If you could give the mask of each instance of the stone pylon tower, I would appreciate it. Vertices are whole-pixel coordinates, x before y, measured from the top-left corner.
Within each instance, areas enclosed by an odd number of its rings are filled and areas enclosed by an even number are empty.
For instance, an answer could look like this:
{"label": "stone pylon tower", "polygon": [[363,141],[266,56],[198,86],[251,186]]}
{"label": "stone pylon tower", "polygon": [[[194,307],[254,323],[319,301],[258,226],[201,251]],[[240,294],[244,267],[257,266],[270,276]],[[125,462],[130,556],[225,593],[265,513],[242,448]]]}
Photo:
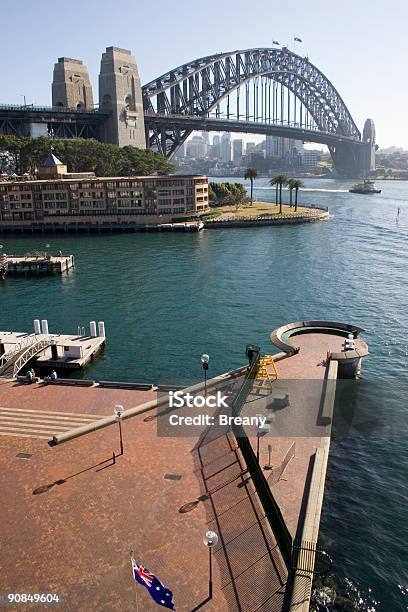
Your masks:
{"label": "stone pylon tower", "polygon": [[374,121],[371,119],[366,119],[364,127],[362,140],[367,143],[366,160],[365,166],[367,172],[371,172],[375,171],[376,167],[376,152],[377,148],[376,143],[376,138]]}
{"label": "stone pylon tower", "polygon": [[142,148],[146,147],[143,106],[141,85],[136,62],[132,55],[131,51],[114,47],[108,47],[102,56],[99,80],[99,99],[100,109],[110,109],[112,114],[106,121],[103,128],[104,132],[103,141],[114,143],[120,146],[130,145]]}
{"label": "stone pylon tower", "polygon": [[61,57],[54,66],[52,89],[52,105],[57,107],[78,108],[83,108],[87,110],[93,110],[93,95],[87,67],[79,60],[69,58]]}

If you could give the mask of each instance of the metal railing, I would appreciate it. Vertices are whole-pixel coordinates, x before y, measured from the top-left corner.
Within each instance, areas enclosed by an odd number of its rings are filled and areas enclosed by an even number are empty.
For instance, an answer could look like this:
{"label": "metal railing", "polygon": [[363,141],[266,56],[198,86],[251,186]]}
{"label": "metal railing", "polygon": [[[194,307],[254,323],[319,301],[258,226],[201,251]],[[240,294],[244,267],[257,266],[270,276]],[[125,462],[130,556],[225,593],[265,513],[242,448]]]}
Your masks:
{"label": "metal railing", "polygon": [[69,113],[75,113],[79,114],[83,113],[90,114],[109,114],[112,112],[108,109],[96,108],[92,109],[82,108],[73,108],[54,106],[35,106],[31,104],[23,105],[0,104],[0,111],[4,110],[9,111],[22,111],[45,112],[49,112],[56,113],[54,112]]}
{"label": "metal railing", "polygon": [[13,374],[13,379],[17,376],[19,372],[37,353],[51,345],[52,341],[51,336],[47,336],[39,340],[27,348],[14,363]]}
{"label": "metal railing", "polygon": [[0,357],[0,373],[3,366],[11,360],[15,355],[19,353],[25,348],[36,342],[36,335],[31,335],[26,337],[22,340],[17,343]]}
{"label": "metal railing", "polygon": [[6,376],[11,375],[14,379],[27,362],[39,352],[52,344],[52,340],[51,336],[43,336],[39,340],[37,336],[29,336],[15,345],[12,349],[3,355],[0,360],[0,376]]}
{"label": "metal railing", "polygon": [[[243,427],[239,425],[234,424],[232,428],[239,447],[241,451],[254,484],[266,516],[277,542],[286,566],[289,570],[291,566],[292,552],[292,538],[286,525],[279,507],[273,495],[257,459],[251,444]],[[254,356],[249,370],[232,404],[232,410],[233,416],[238,416],[245,404],[247,396],[251,389],[257,372],[260,356],[258,351]]]}

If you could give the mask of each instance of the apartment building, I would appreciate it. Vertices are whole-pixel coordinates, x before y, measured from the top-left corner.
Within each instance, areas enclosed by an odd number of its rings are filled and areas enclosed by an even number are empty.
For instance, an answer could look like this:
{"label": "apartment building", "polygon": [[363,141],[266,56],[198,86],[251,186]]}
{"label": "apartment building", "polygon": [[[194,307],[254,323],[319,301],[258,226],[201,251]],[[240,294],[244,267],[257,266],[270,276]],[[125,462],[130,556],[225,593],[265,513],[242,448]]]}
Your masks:
{"label": "apartment building", "polygon": [[53,226],[90,223],[94,225],[106,220],[125,223],[130,220],[148,223],[158,223],[169,222],[177,218],[199,216],[208,210],[208,178],[201,176],[156,175],[150,176],[110,177],[97,177],[92,173],[68,173],[65,166],[51,152],[43,166],[39,171],[39,180],[8,180],[0,182],[0,227],[32,227],[37,228],[42,225]]}

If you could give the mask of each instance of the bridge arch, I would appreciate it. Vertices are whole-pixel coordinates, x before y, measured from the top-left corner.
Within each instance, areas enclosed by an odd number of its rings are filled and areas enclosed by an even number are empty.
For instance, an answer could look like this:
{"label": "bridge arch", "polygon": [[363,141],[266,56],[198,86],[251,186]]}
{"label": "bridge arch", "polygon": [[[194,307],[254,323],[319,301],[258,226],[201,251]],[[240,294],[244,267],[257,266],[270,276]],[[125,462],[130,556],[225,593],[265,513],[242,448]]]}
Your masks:
{"label": "bridge arch", "polygon": [[[270,133],[274,125],[294,129],[292,135],[286,130],[286,137],[299,138],[299,129],[312,130],[316,133],[316,141],[321,142],[324,134],[335,162],[344,162],[345,156],[338,153],[342,142],[348,141],[346,148],[354,153],[354,164],[361,153],[351,145],[362,144],[361,135],[343,99],[328,78],[305,57],[301,57],[286,48],[278,49],[261,48],[218,54],[201,58],[175,68],[146,84],[143,88],[143,94],[146,126],[149,133],[149,145],[170,158],[195,128],[196,122],[187,120],[210,119],[215,111],[215,119],[221,102],[227,100],[227,120],[235,120],[229,131],[246,131],[236,123],[265,123],[265,132],[259,127],[259,133]],[[236,91],[236,111],[230,111],[229,98]],[[314,141],[313,134],[305,134],[305,140]],[[253,99],[254,105],[253,115],[248,110]],[[261,103],[259,99],[258,84],[261,80]],[[250,88],[251,80],[255,86],[251,97]],[[260,113],[256,109],[259,105],[262,109]],[[211,129],[217,129],[212,122]]]}

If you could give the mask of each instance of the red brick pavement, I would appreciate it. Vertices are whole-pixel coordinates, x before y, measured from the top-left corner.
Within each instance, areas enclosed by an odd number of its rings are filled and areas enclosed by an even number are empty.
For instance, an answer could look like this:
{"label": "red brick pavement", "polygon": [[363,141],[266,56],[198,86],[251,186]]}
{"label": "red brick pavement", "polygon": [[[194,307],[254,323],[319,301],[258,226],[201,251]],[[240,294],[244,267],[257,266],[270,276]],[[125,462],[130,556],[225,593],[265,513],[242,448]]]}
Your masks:
{"label": "red brick pavement", "polygon": [[[135,587],[131,573],[129,551],[133,549],[135,558],[149,568],[173,591],[177,610],[189,611],[206,601],[208,590],[208,552],[201,539],[210,527],[220,534],[220,544],[214,551],[214,598],[202,606],[210,611],[238,610],[237,596],[242,610],[280,610],[286,577],[281,559],[251,483],[246,481],[246,469],[233,442],[221,432],[210,441],[207,437],[198,448],[197,440],[186,438],[158,438],[155,421],[149,413],[124,421],[123,428],[125,453],[112,465],[112,450],[119,451],[118,428],[114,425],[53,448],[43,440],[5,436],[0,438],[0,489],[7,492],[6,503],[2,504],[0,525],[1,553],[1,591],[33,593],[56,592],[63,600],[59,609],[66,611],[119,611],[136,609],[136,592],[140,612],[158,610],[142,586]],[[128,408],[143,399],[133,391],[124,391],[63,387],[14,386],[9,383],[0,385],[0,405],[108,415],[118,400]],[[165,473],[181,475],[181,480],[164,480]],[[30,460],[17,459],[16,455],[21,452],[33,454]],[[27,605],[26,610],[40,608]]]}

